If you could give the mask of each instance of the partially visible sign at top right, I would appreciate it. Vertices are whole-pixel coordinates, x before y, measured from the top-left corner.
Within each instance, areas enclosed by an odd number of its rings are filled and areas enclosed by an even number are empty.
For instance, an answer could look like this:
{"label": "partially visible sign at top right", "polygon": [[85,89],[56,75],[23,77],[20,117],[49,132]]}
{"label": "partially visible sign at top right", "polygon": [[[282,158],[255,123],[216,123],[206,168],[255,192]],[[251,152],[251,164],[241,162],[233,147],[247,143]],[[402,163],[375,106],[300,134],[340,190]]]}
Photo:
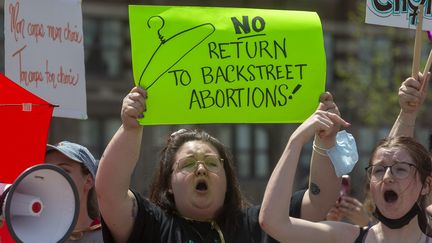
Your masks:
{"label": "partially visible sign at top right", "polygon": [[388,26],[406,28],[415,29],[418,21],[418,8],[419,4],[423,4],[424,8],[423,30],[432,30],[432,7],[431,0],[423,0],[419,1],[411,0],[366,0],[366,17],[365,22],[370,24],[374,24]]}

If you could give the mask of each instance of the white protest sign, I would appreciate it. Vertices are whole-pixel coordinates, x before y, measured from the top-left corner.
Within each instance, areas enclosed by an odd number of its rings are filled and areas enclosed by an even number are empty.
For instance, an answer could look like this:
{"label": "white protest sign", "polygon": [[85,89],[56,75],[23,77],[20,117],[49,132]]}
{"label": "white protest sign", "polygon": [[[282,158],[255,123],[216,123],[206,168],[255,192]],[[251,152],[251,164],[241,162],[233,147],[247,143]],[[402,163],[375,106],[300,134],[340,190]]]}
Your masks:
{"label": "white protest sign", "polygon": [[420,3],[423,3],[424,7],[423,30],[432,30],[432,17],[431,0],[385,0],[366,0],[366,17],[365,22],[371,24],[375,24],[380,25],[397,27],[415,29],[418,21],[417,17],[418,13],[418,7]]}
{"label": "white protest sign", "polygon": [[5,22],[4,30],[5,42],[5,73],[7,77],[31,92],[54,105],[59,105],[54,110],[53,116],[83,119],[87,119],[86,102],[86,88],[84,58],[81,0],[5,0],[4,8]]}

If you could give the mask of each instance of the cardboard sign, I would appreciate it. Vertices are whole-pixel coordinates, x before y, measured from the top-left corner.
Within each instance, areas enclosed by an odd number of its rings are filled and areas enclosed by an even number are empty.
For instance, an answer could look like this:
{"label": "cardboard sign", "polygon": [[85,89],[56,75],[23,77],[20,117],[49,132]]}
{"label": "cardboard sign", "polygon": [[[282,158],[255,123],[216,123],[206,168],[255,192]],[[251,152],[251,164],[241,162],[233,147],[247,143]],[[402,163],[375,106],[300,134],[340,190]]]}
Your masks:
{"label": "cardboard sign", "polygon": [[418,16],[418,7],[421,1],[424,3],[424,7],[423,30],[432,30],[432,13],[431,0],[424,0],[420,1],[410,0],[389,0],[385,1],[379,0],[366,0],[366,23],[373,24],[396,27],[415,29],[418,21],[417,14]]}
{"label": "cardboard sign", "polygon": [[81,0],[65,0],[61,1],[55,0],[5,0],[5,24],[4,28],[5,34],[5,70],[6,76],[24,88],[54,105],[59,105],[55,109],[53,115],[59,117],[87,119],[86,104],[86,87],[84,61]]}
{"label": "cardboard sign", "polygon": [[152,6],[129,6],[129,12],[132,47],[133,69],[135,84],[146,88],[149,95],[144,119],[140,119],[140,124],[186,124],[209,123],[275,123],[302,122],[316,109],[319,96],[325,89],[325,55],[321,23],[317,14],[313,12],[269,10],[237,8],[187,7]]}

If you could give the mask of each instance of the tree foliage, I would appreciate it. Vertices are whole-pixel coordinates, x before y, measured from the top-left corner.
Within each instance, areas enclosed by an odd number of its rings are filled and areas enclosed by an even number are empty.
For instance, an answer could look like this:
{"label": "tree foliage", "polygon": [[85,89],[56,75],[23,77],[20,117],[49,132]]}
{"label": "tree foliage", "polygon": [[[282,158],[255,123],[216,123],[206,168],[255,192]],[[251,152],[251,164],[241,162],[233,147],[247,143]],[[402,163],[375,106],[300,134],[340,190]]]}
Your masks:
{"label": "tree foliage", "polygon": [[[333,88],[336,92],[336,100],[341,107],[342,114],[351,122],[372,127],[391,126],[399,111],[398,98],[397,94],[400,84],[411,75],[411,65],[415,31],[406,29],[372,25],[365,23],[365,1],[361,1],[358,5],[357,9],[349,14],[348,29],[346,39],[341,40],[348,51],[334,61],[336,81]],[[423,43],[422,68],[430,48],[428,41],[424,38]],[[430,100],[423,107],[430,106]]]}

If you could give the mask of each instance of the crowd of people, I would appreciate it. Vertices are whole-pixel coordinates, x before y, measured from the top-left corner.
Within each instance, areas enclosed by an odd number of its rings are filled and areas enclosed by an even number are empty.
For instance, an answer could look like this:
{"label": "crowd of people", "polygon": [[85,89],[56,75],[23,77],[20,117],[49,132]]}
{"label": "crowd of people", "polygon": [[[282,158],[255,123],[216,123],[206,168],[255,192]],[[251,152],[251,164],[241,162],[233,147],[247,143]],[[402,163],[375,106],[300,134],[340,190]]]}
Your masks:
{"label": "crowd of people", "polygon": [[[301,242],[427,242],[431,239],[430,198],[432,183],[432,164],[429,152],[413,138],[417,115],[425,99],[430,74],[416,78],[407,78],[399,89],[400,112],[388,136],[380,141],[371,154],[368,165],[365,169],[368,181],[367,189],[368,204],[346,194],[340,197],[341,174],[350,171],[355,164],[357,152],[350,134],[340,132],[341,128],[349,128],[350,124],[343,119],[331,94],[327,92],[320,95],[317,110],[292,133],[269,180],[261,205],[252,205],[243,197],[235,171],[233,158],[228,148],[217,139],[203,130],[193,129],[181,129],[169,135],[150,186],[149,195],[145,196],[130,188],[131,177],[140,156],[141,142],[145,134],[144,126],[139,124],[138,119],[145,119],[147,92],[143,88],[135,87],[124,97],[121,112],[121,125],[107,146],[99,162],[92,155],[84,146],[66,141],[53,145],[47,145],[45,162],[59,166],[71,176],[78,190],[80,209],[78,220],[68,242]],[[294,178],[302,148],[313,139],[308,188],[293,193]],[[339,143],[345,143],[342,150]]]}
{"label": "crowd of people", "polygon": [[[331,94],[326,92],[321,96],[318,108],[291,136],[268,183],[262,205],[251,205],[243,198],[233,166],[233,159],[226,147],[214,137],[204,131],[181,129],[172,133],[161,153],[159,164],[152,181],[148,198],[129,188],[131,176],[139,158],[142,138],[145,134],[144,127],[138,124],[137,118],[145,119],[147,92],[143,89],[135,86],[124,99],[121,114],[122,124],[108,145],[100,161],[96,182],[99,205],[102,217],[102,229],[104,242],[276,242],[402,242],[428,242],[431,236],[429,216],[426,212],[432,179],[431,159],[427,150],[413,138],[416,118],[427,92],[421,89],[423,82],[428,82],[429,74],[425,76],[420,74],[418,79],[409,78],[403,82],[399,90],[400,112],[388,137],[379,142],[372,154],[366,172],[368,179],[368,194],[371,204],[370,210],[357,199],[347,196],[339,199],[340,181],[340,156],[352,157],[356,151],[332,152],[339,142],[338,137],[340,128],[351,126],[341,116]],[[292,188],[301,148],[314,138],[311,160],[311,169],[308,189],[292,193]],[[345,217],[350,223],[340,222]],[[332,218],[332,213],[338,216]]]}
{"label": "crowd of people", "polygon": [[[105,242],[270,242],[275,241],[261,230],[258,220],[260,206],[248,205],[241,193],[229,150],[218,140],[204,131],[182,129],[171,134],[162,152],[158,168],[151,184],[149,198],[143,197],[137,192],[129,189],[131,176],[140,154],[141,140],[144,134],[144,129],[136,120],[146,110],[146,90],[136,87],[124,98],[121,115],[122,125],[109,143],[100,161],[96,182],[99,204],[103,220],[103,233]],[[292,197],[293,203],[289,210],[291,215],[309,220],[319,220],[325,217],[327,210],[337,198],[338,192],[336,188],[341,182],[336,176],[329,158],[315,153],[312,159],[312,169],[310,180],[311,188],[299,192]],[[327,136],[323,136],[316,142],[321,146],[333,146],[338,128],[336,127]],[[323,94],[321,98],[321,107],[338,112],[330,94]]]}
{"label": "crowd of people", "polygon": [[[47,146],[46,162],[60,166],[70,174],[78,188],[81,208],[77,225],[69,241],[75,242],[303,242],[428,242],[432,234],[427,209],[432,180],[432,166],[429,152],[413,138],[416,118],[427,92],[420,89],[422,82],[428,82],[429,76],[419,75],[419,79],[409,78],[403,82],[399,90],[400,112],[388,137],[379,142],[372,153],[366,170],[369,204],[347,195],[339,196],[341,182],[338,156],[351,156],[355,151],[349,151],[342,154],[330,152],[340,142],[338,136],[340,129],[351,125],[343,119],[331,94],[327,92],[320,96],[318,109],[305,121],[291,135],[267,185],[262,205],[250,205],[243,196],[235,172],[233,158],[228,148],[217,139],[205,131],[194,129],[181,129],[169,135],[150,186],[149,195],[145,196],[130,188],[131,177],[140,155],[141,142],[145,132],[144,126],[139,124],[138,119],[145,119],[147,92],[143,88],[135,87],[124,97],[121,112],[122,124],[109,143],[98,164],[89,151],[83,146],[65,141],[58,144]],[[301,150],[313,138],[308,189],[292,192],[294,177]]]}

